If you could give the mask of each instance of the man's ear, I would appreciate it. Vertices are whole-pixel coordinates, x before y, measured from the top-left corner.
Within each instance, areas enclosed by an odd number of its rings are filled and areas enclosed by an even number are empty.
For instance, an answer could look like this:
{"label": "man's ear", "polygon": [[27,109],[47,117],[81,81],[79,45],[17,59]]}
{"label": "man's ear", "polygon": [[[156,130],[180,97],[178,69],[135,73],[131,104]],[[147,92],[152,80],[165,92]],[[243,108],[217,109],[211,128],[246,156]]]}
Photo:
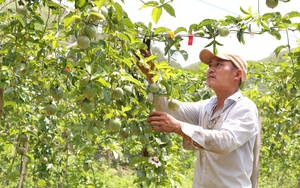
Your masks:
{"label": "man's ear", "polygon": [[242,70],[241,69],[237,69],[235,77],[236,80],[240,80],[242,77]]}

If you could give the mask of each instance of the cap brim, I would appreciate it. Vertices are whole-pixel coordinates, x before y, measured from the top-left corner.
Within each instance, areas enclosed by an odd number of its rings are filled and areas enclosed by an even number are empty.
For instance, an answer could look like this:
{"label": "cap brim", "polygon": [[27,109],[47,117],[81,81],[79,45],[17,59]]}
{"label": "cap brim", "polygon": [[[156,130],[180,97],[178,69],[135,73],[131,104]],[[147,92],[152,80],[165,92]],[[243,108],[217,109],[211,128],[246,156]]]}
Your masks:
{"label": "cap brim", "polygon": [[213,57],[215,57],[226,60],[231,60],[225,56],[221,55],[216,55],[209,50],[208,49],[204,49],[200,51],[199,56],[200,61],[206,64],[209,64],[211,61]]}

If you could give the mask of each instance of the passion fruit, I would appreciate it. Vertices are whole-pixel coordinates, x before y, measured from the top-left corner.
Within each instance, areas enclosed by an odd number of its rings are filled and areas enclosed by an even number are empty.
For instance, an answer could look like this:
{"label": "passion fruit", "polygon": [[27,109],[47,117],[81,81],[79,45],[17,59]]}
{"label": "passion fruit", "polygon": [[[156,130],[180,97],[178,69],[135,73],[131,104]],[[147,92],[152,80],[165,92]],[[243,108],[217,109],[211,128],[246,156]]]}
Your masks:
{"label": "passion fruit", "polygon": [[216,30],[218,30],[218,33],[221,37],[225,37],[229,35],[230,31],[227,27],[220,27]]}
{"label": "passion fruit", "polygon": [[77,39],[77,46],[81,49],[85,49],[89,47],[90,43],[90,39],[86,36],[79,36]]}
{"label": "passion fruit", "polygon": [[21,133],[19,136],[18,140],[20,140],[18,141],[24,143],[28,141],[28,137],[25,133]]}
{"label": "passion fruit", "polygon": [[97,33],[97,29],[94,25],[90,24],[86,25],[85,25],[83,29],[84,34],[90,39],[94,39],[92,38],[96,37]]}
{"label": "passion fruit", "polygon": [[122,98],[123,96],[123,89],[119,87],[118,87],[114,89],[112,93],[113,98],[118,99]]}
{"label": "passion fruit", "polygon": [[21,155],[23,155],[25,152],[25,148],[21,146],[18,146],[16,149],[17,153]]}
{"label": "passion fruit", "polygon": [[93,99],[91,98],[95,97],[96,93],[96,90],[90,82],[89,84],[85,85],[82,90],[82,92],[85,98],[89,99]]}
{"label": "passion fruit", "polygon": [[178,100],[174,99],[170,99],[168,102],[168,109],[174,111],[178,110],[180,106],[180,102]]}
{"label": "passion fruit", "polygon": [[109,124],[109,129],[113,132],[118,132],[120,130],[121,126],[121,120],[117,118],[112,118],[114,119],[110,119]]}
{"label": "passion fruit", "polygon": [[49,105],[48,103],[45,107],[45,110],[48,115],[54,115],[56,113],[57,109],[56,105],[55,105],[51,103]]}
{"label": "passion fruit", "polygon": [[88,100],[84,100],[81,102],[80,109],[81,107],[81,112],[85,114],[89,114],[93,112],[94,107],[92,103]]}
{"label": "passion fruit", "polygon": [[150,85],[149,89],[151,93],[157,93],[158,92],[160,88],[158,84],[154,83],[150,84]]}
{"label": "passion fruit", "polygon": [[267,7],[272,8],[272,9],[276,7],[277,6],[279,1],[277,0],[266,0],[266,3]]}

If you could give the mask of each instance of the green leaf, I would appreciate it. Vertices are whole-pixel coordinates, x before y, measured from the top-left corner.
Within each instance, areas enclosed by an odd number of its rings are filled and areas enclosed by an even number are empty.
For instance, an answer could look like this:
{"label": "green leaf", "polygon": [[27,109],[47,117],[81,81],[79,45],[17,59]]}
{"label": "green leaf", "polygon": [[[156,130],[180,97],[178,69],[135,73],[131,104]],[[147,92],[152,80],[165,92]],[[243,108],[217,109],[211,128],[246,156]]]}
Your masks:
{"label": "green leaf", "polygon": [[67,27],[76,19],[76,15],[72,12],[71,12],[65,16],[63,20],[64,20],[64,26]]}
{"label": "green leaf", "polygon": [[86,4],[86,0],[75,0],[75,7],[76,9],[80,9]]}
{"label": "green leaf", "polygon": [[150,181],[150,179],[146,177],[140,177],[136,179],[135,179],[133,183],[136,183],[134,184],[147,181]]}
{"label": "green leaf", "polygon": [[162,8],[160,7],[154,7],[152,11],[152,21],[153,19],[154,23],[157,23],[160,18],[162,14]]}
{"label": "green leaf", "polygon": [[97,81],[103,85],[105,87],[109,88],[110,87],[110,83],[103,79],[104,78],[99,78]]}
{"label": "green leaf", "polygon": [[213,19],[203,19],[205,20],[201,21],[198,27],[203,27],[204,26],[211,25],[217,22],[217,20]]}
{"label": "green leaf", "polygon": [[148,2],[143,4],[139,9],[140,10],[144,8],[158,6],[159,5],[158,2],[154,1],[148,1]]}
{"label": "green leaf", "polygon": [[106,0],[94,0],[93,3],[99,8],[103,6],[105,4]]}
{"label": "green leaf", "polygon": [[89,14],[97,17],[102,20],[105,20],[105,17],[100,13],[96,12],[92,12]]}
{"label": "green leaf", "polygon": [[141,162],[145,162],[148,161],[148,157],[142,157],[139,156],[132,158],[129,163],[130,168],[131,167],[134,167],[134,165]]}
{"label": "green leaf", "polygon": [[[290,12],[286,14],[289,18],[300,17],[300,13],[296,11],[291,11],[293,12]],[[284,15],[284,17],[285,17],[285,16]]]}
{"label": "green leaf", "polygon": [[180,32],[187,32],[187,29],[183,27],[178,27],[174,32],[174,34],[176,34]]}
{"label": "green leaf", "polygon": [[23,154],[28,158],[29,162],[34,161],[34,156],[31,154],[27,153]]}
{"label": "green leaf", "polygon": [[123,62],[130,68],[132,67],[132,64],[130,60],[126,58],[122,60],[124,61]]}
{"label": "green leaf", "polygon": [[14,111],[16,111],[17,105],[14,101],[8,101],[4,103],[4,107],[11,106],[12,106]]}
{"label": "green leaf", "polygon": [[280,40],[281,38],[281,33],[280,35],[279,31],[276,30],[272,30],[268,32],[270,33],[270,34],[274,36],[277,40]]}
{"label": "green leaf", "polygon": [[125,112],[131,110],[131,107],[129,106],[123,107],[122,105],[122,112]]}
{"label": "green leaf", "polygon": [[89,66],[86,62],[85,66],[88,73],[91,74],[92,72],[92,68],[90,64]]}
{"label": "green leaf", "polygon": [[156,35],[160,33],[164,33],[168,32],[168,29],[164,27],[159,27],[154,30],[154,35]]}
{"label": "green leaf", "polygon": [[187,58],[188,60],[188,55],[187,51],[183,50],[181,50],[179,51],[182,56],[186,62]]}
{"label": "green leaf", "polygon": [[176,17],[175,12],[173,8],[170,4],[163,4],[162,6],[171,16]]}
{"label": "green leaf", "polygon": [[134,29],[134,25],[130,19],[126,18],[124,18],[123,21],[128,28]]}
{"label": "green leaf", "polygon": [[115,8],[117,16],[117,20],[120,21],[123,17],[123,11],[122,6],[118,3],[114,3],[113,5]]}
{"label": "green leaf", "polygon": [[15,14],[14,17],[20,22],[23,27],[25,27],[25,24],[22,18],[21,18],[19,14]]}
{"label": "green leaf", "polygon": [[283,49],[285,49],[287,47],[283,45],[279,46],[274,50],[274,52],[276,56],[277,58],[279,54],[282,50]]}
{"label": "green leaf", "polygon": [[120,33],[119,31],[118,36],[121,40],[122,40],[126,41],[131,42],[131,38],[126,34]]}
{"label": "green leaf", "polygon": [[240,29],[239,31],[238,29],[237,35],[238,41],[243,44],[245,44],[244,37],[244,29]]}
{"label": "green leaf", "polygon": [[16,181],[19,176],[20,176],[19,172],[15,170],[15,171],[8,173],[7,178],[10,180]]}
{"label": "green leaf", "polygon": [[249,12],[248,12],[241,7],[240,8],[241,12],[245,14],[249,14]]}
{"label": "green leaf", "polygon": [[44,25],[44,20],[40,17],[36,15],[33,16],[33,18],[38,22],[35,22],[41,25]]}

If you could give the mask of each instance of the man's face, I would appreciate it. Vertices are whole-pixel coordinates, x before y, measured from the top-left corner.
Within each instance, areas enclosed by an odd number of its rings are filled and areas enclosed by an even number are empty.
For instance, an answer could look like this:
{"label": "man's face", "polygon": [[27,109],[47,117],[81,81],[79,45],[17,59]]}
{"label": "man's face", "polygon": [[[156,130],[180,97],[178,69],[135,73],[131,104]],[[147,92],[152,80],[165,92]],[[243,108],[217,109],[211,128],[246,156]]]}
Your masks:
{"label": "man's face", "polygon": [[211,62],[208,65],[209,67],[206,74],[207,78],[207,85],[214,90],[219,89],[225,89],[229,87],[234,87],[237,78],[238,72],[239,71],[230,60],[224,60],[217,57],[213,57]]}

